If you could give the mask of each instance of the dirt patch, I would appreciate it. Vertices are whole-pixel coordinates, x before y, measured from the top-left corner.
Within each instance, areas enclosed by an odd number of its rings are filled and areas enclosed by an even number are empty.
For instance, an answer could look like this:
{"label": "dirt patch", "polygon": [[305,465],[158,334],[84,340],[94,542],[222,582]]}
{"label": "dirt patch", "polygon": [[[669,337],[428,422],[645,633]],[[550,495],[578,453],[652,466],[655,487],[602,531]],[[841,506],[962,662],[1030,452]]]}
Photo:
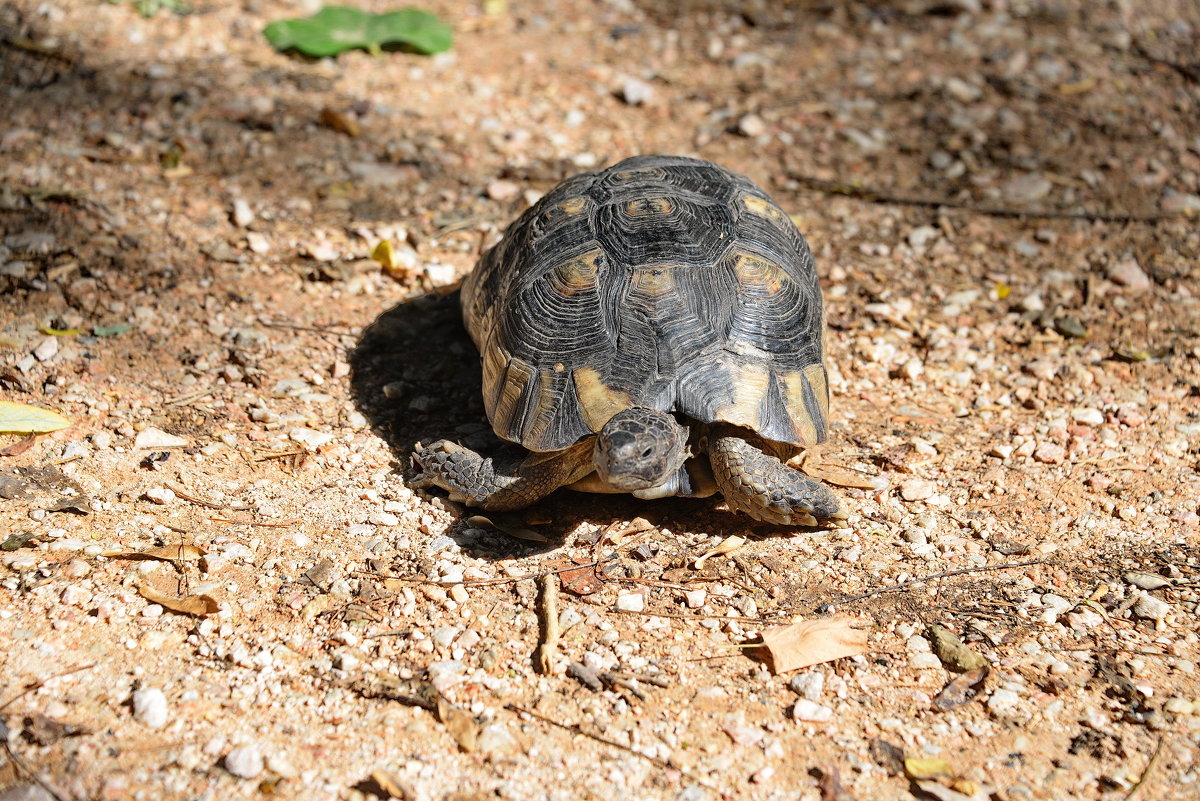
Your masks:
{"label": "dirt patch", "polygon": [[[0,769],[0,788],[42,783],[60,798],[199,797],[624,798],[1187,798],[1196,795],[1200,706],[1197,572],[1200,568],[1200,232],[1200,92],[1195,63],[1200,17],[1189,3],[609,3],[431,4],[459,35],[450,54],[298,60],[271,52],[260,28],[297,10],[277,3],[214,4],[142,19],[126,4],[0,5],[0,384],[4,398],[56,409],[75,425],[1,457],[0,710],[10,757]],[[791,212],[813,246],[828,304],[833,397],[832,436],[811,458],[880,481],[881,490],[839,489],[852,512],[846,528],[793,531],[756,525],[713,502],[557,493],[532,509],[482,522],[471,509],[405,487],[413,444],[447,438],[490,452],[499,446],[482,413],[477,353],[461,328],[454,286],[515,215],[566,175],[651,151],[702,156],[751,176]],[[765,628],[836,612],[870,625],[869,653],[777,677],[745,647]],[[560,658],[547,676],[534,671],[541,575],[568,569],[559,598]],[[943,664],[928,633],[943,624],[989,667],[961,682]],[[144,598],[145,586],[170,597],[211,596],[220,612],[197,618]],[[393,276],[367,257],[381,238],[399,252]],[[697,568],[694,559],[734,534],[748,543]],[[322,124],[324,108],[355,118],[354,138]],[[186,440],[182,447],[136,447],[151,428]],[[127,556],[183,543],[179,558]]]}

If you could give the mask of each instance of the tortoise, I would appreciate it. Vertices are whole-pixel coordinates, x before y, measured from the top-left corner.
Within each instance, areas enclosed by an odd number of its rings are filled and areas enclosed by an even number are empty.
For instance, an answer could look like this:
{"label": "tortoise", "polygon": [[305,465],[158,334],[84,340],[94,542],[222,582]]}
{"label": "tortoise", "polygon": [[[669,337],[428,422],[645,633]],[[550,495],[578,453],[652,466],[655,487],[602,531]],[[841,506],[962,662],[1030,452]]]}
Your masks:
{"label": "tortoise", "polygon": [[497,436],[526,449],[520,458],[491,459],[445,439],[414,450],[415,486],[447,488],[452,499],[488,510],[522,509],[560,487],[597,492],[626,492],[645,499],[673,496],[708,497],[719,491],[730,508],[771,524],[806,525],[843,517],[833,492],[785,464],[790,457],[826,438],[829,397],[823,304],[810,247],[788,215],[752,181],[705,160],[650,154],[629,158],[605,169],[567,178],[521,215],[464,281],[460,298],[465,325],[481,354],[484,408]]}

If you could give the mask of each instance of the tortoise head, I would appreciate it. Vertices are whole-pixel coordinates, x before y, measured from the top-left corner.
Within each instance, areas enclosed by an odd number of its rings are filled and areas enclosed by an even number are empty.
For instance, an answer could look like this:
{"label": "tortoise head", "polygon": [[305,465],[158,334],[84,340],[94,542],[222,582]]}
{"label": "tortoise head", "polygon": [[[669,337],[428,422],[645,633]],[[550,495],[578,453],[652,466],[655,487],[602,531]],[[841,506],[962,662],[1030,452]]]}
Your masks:
{"label": "tortoise head", "polygon": [[664,483],[680,469],[687,457],[688,429],[680,424],[669,414],[643,407],[634,407],[620,412],[610,419],[597,434],[593,454],[595,468],[599,477],[618,490],[629,492],[651,488]]}

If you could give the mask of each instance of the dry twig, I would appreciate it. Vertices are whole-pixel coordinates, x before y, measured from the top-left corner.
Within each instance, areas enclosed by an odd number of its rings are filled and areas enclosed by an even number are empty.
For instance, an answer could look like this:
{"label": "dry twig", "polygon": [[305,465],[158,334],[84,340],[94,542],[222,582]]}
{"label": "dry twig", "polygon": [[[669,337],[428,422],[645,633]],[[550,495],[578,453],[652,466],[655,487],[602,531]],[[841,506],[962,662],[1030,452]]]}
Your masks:
{"label": "dry twig", "polygon": [[953,570],[913,579],[904,582],[833,601],[819,605],[814,611],[818,614],[826,614],[835,606],[853,602],[889,592],[898,591],[909,587],[943,578],[979,572],[988,572],[1036,565],[1057,564],[1058,560],[1033,560],[1025,562],[991,565]]}
{"label": "dry twig", "polygon": [[533,656],[534,670],[543,675],[552,673],[556,659],[560,635],[558,605],[558,580],[555,574],[549,573],[541,578],[541,592],[539,600],[538,615],[541,630],[540,639]]}

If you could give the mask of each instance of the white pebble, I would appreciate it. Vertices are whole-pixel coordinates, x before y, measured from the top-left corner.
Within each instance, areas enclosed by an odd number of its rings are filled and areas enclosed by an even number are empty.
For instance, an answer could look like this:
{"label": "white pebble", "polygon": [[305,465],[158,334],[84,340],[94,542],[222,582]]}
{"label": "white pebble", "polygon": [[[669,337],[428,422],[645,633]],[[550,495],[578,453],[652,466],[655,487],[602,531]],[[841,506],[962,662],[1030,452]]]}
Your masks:
{"label": "white pebble", "polygon": [[789,688],[798,695],[805,699],[815,702],[821,697],[823,691],[825,679],[824,674],[818,671],[813,671],[796,675],[789,683]]}
{"label": "white pebble", "polygon": [[190,441],[185,438],[173,435],[153,427],[149,427],[137,433],[134,443],[135,448],[140,449],[156,450],[182,447],[186,447]]}
{"label": "white pebble", "polygon": [[689,608],[696,609],[701,607],[705,604],[707,593],[704,589],[686,590],[684,594],[686,604]]}
{"label": "white pebble", "polygon": [[644,595],[641,593],[623,593],[618,596],[616,605],[618,609],[630,612],[641,612],[644,608]]}
{"label": "white pebble", "polygon": [[1074,422],[1084,425],[1091,426],[1097,426],[1105,423],[1105,416],[1101,410],[1093,408],[1079,408],[1072,411],[1071,417]]}
{"label": "white pebble", "polygon": [[165,505],[175,500],[176,496],[171,489],[163,487],[156,487],[147,490],[144,494],[147,499],[159,505]]}
{"label": "white pebble", "polygon": [[792,708],[792,716],[794,720],[809,722],[825,722],[831,720],[833,716],[833,712],[831,708],[807,699],[800,699],[795,702]]}
{"label": "white pebble", "polygon": [[168,707],[166,697],[162,690],[155,688],[143,688],[134,692],[132,698],[134,719],[151,729],[162,729],[168,721]]}
{"label": "white pebble", "polygon": [[376,526],[394,527],[399,524],[399,518],[395,515],[391,513],[382,511],[376,511],[369,514],[368,522]]}
{"label": "white pebble", "polygon": [[990,712],[995,715],[1002,714],[1011,709],[1019,702],[1020,698],[1018,693],[1009,689],[1000,688],[994,691],[987,701],[987,705]]}
{"label": "white pebble", "polygon": [[294,428],[289,431],[289,438],[305,447],[307,450],[314,451],[333,440],[334,436],[332,433],[320,432],[304,428]]}
{"label": "white pebble", "polygon": [[40,362],[44,362],[54,357],[59,351],[59,345],[58,338],[53,336],[46,336],[32,352],[33,356]]}
{"label": "white pebble", "polygon": [[250,225],[254,220],[255,216],[248,202],[240,198],[233,201],[232,220],[238,227],[244,228]]}
{"label": "white pebble", "polygon": [[1133,613],[1139,617],[1156,621],[1165,618],[1171,610],[1170,604],[1143,592],[1134,603],[1132,607]]}
{"label": "white pebble", "polygon": [[249,744],[232,750],[224,757],[224,766],[227,771],[237,777],[247,779],[253,779],[262,773],[264,766],[264,758],[257,744]]}

